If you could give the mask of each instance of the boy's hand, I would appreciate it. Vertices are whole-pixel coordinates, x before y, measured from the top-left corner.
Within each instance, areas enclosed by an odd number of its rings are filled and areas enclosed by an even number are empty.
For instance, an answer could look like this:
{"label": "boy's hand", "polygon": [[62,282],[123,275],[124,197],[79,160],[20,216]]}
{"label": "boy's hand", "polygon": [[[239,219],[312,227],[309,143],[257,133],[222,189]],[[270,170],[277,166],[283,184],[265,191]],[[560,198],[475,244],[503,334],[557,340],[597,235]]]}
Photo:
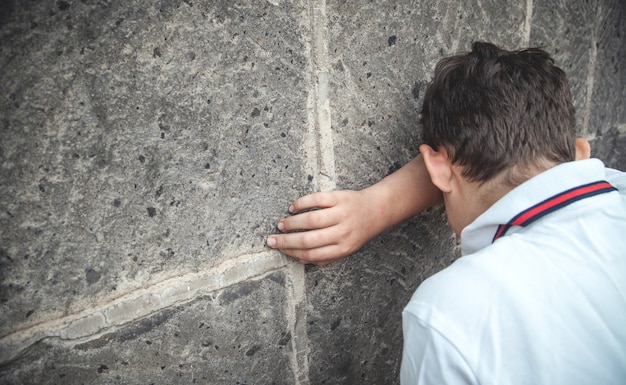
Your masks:
{"label": "boy's hand", "polygon": [[278,228],[283,234],[270,235],[267,240],[267,245],[299,260],[303,263],[312,263],[318,265],[324,265],[344,257],[354,252],[379,233],[435,204],[442,203],[443,194],[433,185],[421,155],[417,155],[414,159],[392,174],[387,176],[381,181],[360,191],[338,191],[314,193],[295,200],[289,210],[294,215],[279,221]]}
{"label": "boy's hand", "polygon": [[[382,207],[376,207],[376,200],[368,196],[367,190],[359,191],[346,191],[338,191],[314,193],[300,198],[293,202],[289,210],[294,215],[279,221],[278,228],[283,234],[270,235],[267,240],[267,245],[297,259],[303,263],[310,263],[318,265],[325,265],[351,254],[384,229],[377,226],[377,216],[381,214]],[[305,211],[311,209],[319,209],[311,211]]]}

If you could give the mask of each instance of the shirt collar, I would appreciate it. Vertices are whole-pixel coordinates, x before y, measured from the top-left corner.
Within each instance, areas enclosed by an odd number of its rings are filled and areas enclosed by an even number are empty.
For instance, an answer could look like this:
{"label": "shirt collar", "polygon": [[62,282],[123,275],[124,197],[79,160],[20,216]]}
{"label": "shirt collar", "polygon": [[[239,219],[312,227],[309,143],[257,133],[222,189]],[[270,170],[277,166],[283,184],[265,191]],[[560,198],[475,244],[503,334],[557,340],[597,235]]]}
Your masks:
{"label": "shirt collar", "polygon": [[[537,175],[512,190],[495,203],[475,220],[463,229],[461,233],[461,247],[462,255],[470,254],[490,245],[499,225],[504,224],[521,212],[550,197],[572,188],[606,178],[604,165],[598,158],[580,161],[563,163]],[[512,227],[510,233],[516,231]]]}

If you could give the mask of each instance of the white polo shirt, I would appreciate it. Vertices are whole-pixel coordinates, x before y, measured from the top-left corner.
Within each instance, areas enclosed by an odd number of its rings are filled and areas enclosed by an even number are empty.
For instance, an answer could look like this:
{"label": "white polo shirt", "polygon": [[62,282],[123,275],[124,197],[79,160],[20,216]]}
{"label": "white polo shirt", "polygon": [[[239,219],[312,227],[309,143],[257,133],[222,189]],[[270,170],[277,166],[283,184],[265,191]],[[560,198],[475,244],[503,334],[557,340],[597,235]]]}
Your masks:
{"label": "white polo shirt", "polygon": [[[508,193],[461,232],[462,257],[447,268],[423,282],[403,311],[404,348],[401,372],[401,384],[485,384],[571,385],[626,384],[626,174],[605,168],[600,160],[593,159],[562,164],[536,176]],[[598,181],[607,181],[620,191],[612,190]],[[515,224],[504,227],[513,218]]]}

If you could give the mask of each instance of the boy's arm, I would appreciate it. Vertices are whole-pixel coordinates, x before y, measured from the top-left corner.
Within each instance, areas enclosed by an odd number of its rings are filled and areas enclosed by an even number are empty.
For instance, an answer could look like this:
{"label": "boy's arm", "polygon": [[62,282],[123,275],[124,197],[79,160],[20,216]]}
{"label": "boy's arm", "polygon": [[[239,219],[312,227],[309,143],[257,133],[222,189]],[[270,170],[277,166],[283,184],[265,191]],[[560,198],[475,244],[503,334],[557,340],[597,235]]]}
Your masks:
{"label": "boy's arm", "polygon": [[[360,191],[338,191],[314,193],[295,200],[289,209],[294,215],[279,221],[278,228],[283,234],[270,235],[267,240],[268,246],[276,249],[305,263],[324,265],[353,253],[371,239],[388,228],[442,201],[442,194],[432,183],[426,169],[421,155],[419,155],[399,170],[373,185]],[[314,208],[321,210],[302,212]]]}

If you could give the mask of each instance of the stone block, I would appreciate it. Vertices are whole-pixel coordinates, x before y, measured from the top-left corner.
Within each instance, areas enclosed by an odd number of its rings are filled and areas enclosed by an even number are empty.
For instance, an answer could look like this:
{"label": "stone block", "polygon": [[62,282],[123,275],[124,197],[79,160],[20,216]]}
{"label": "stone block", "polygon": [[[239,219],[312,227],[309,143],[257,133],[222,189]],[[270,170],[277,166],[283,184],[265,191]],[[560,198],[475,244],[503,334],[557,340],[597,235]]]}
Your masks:
{"label": "stone block", "polygon": [[418,285],[426,278],[449,265],[457,256],[453,235],[447,226],[444,211],[438,208],[407,222],[376,238],[359,252],[345,260],[323,268],[311,267],[307,268],[307,292],[311,308],[308,314],[308,334],[310,342],[309,373],[311,384],[399,384],[399,369],[402,347],[401,312]]}
{"label": "stone block", "polygon": [[[617,133],[626,134],[626,69],[626,26],[624,22],[626,15],[626,3],[618,0],[612,1],[598,1],[598,5],[595,23],[595,34],[597,38],[596,66],[594,74],[593,93],[589,103],[589,130],[591,136],[605,136],[614,137]],[[626,162],[622,161],[620,164],[622,169],[626,168]],[[597,155],[609,155],[598,150]],[[621,147],[623,152],[625,147]]]}
{"label": "stone block", "polygon": [[533,3],[534,8],[531,38],[531,45],[542,46],[555,57],[556,63],[567,73],[577,113],[577,133],[592,140],[600,147],[596,148],[592,147],[592,156],[602,157],[606,154],[601,151],[603,147],[601,136],[607,134],[613,137],[626,119],[626,109],[623,102],[625,95],[626,76],[624,69],[626,58],[626,44],[623,38],[625,31],[623,19],[626,14],[626,6],[623,1],[606,1],[576,2],[569,4],[558,4],[548,1],[540,0]]}
{"label": "stone block", "polygon": [[582,135],[588,135],[588,127],[584,126],[587,103],[587,92],[592,62],[592,46],[594,42],[593,35],[596,1],[589,2],[557,3],[547,0],[538,0],[533,2],[532,25],[529,46],[542,47],[554,57],[556,65],[563,69],[569,80],[575,107],[577,111],[577,131]]}
{"label": "stone block", "polygon": [[258,281],[248,281],[180,306],[169,308],[124,326],[113,332],[72,347],[57,339],[45,340],[35,346],[19,360],[0,369],[0,383],[7,384],[159,384],[294,384],[292,365],[292,335],[286,319],[287,296],[284,273],[275,272]]}
{"label": "stone block", "polygon": [[590,141],[592,150],[592,155],[600,157],[604,162],[607,167],[609,167],[620,170],[626,169],[626,134],[613,131],[614,132],[609,132]]}
{"label": "stone block", "polygon": [[308,126],[307,106],[310,88],[307,4],[287,1],[254,3],[243,1],[134,1],[130,2],[50,1],[17,3],[8,7],[0,29],[0,161],[1,295],[0,336],[53,317],[69,315],[171,277],[208,268],[222,259],[263,250],[265,237],[284,213],[290,200],[311,190],[302,149]]}

